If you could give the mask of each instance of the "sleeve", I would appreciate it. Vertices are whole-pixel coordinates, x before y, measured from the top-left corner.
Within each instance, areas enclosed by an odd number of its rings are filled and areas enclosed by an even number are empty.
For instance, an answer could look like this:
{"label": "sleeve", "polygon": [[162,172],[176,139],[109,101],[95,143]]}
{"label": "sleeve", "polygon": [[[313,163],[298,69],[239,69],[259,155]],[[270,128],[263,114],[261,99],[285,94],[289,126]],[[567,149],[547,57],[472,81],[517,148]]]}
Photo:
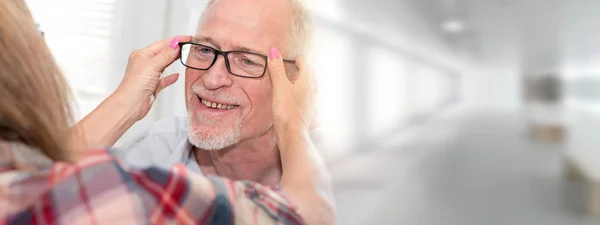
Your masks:
{"label": "sleeve", "polygon": [[156,167],[152,167],[130,173],[137,185],[146,191],[142,199],[148,198],[145,205],[155,205],[162,209],[177,208],[176,212],[171,210],[165,211],[166,215],[147,215],[151,218],[167,217],[173,219],[172,223],[181,224],[239,224],[258,225],[266,224],[289,225],[299,225],[305,223],[297,212],[296,207],[282,193],[254,182],[242,181],[233,181],[226,178],[212,176],[208,177],[195,173],[189,173],[183,164],[177,164],[167,171]]}
{"label": "sleeve", "polygon": [[254,182],[246,181],[231,181],[223,178],[213,177],[209,177],[214,186],[217,199],[221,196],[228,198],[233,202],[232,210],[235,215],[235,224],[284,224],[288,225],[305,224],[297,212],[296,208],[282,193]]}
{"label": "sleeve", "polygon": [[[189,189],[190,197],[183,205],[195,210],[199,210],[204,213],[199,218],[204,218],[198,221],[206,221],[206,224],[250,224],[255,225],[262,224],[295,225],[304,224],[303,220],[297,212],[296,207],[281,193],[272,189],[253,182],[245,181],[235,181],[225,178],[213,176],[207,177],[194,173],[189,176],[190,185]],[[211,198],[210,202],[201,203],[206,200]]]}

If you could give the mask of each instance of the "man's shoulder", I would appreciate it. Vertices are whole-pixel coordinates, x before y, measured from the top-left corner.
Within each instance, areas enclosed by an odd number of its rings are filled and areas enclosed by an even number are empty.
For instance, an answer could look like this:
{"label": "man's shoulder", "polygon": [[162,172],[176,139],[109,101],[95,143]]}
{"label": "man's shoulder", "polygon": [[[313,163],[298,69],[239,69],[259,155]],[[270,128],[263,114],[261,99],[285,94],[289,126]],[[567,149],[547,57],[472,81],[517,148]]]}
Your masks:
{"label": "man's shoulder", "polygon": [[[157,121],[146,127],[138,128],[133,127],[127,132],[132,132],[129,137],[122,137],[122,140],[119,140],[117,147],[122,148],[130,148],[139,143],[150,138],[153,140],[157,138],[162,139],[166,138],[169,139],[181,139],[187,137],[187,118],[183,117],[169,117]],[[136,129],[144,129],[140,133],[138,130],[136,133]]]}
{"label": "man's shoulder", "polygon": [[146,133],[145,136],[152,135],[174,135],[183,134],[187,133],[187,118],[182,116],[178,117],[171,117],[159,120],[153,123],[150,128]]}
{"label": "man's shoulder", "polygon": [[187,119],[184,117],[173,117],[169,118],[163,119],[152,124],[150,128],[132,140],[127,142],[123,145],[118,147],[127,153],[124,154],[126,163],[131,165],[138,166],[159,165],[167,163],[169,158],[170,158],[181,149],[187,140]]}

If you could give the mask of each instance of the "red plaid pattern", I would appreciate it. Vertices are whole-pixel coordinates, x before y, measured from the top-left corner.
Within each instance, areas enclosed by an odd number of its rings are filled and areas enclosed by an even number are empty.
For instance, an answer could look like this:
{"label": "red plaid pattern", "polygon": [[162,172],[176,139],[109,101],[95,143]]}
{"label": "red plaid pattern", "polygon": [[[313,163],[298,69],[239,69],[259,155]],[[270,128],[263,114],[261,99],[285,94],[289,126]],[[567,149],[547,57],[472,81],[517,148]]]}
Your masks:
{"label": "red plaid pattern", "polygon": [[190,174],[183,165],[176,165],[168,171],[153,167],[139,170],[128,170],[111,154],[105,150],[91,150],[75,164],[54,163],[39,152],[22,144],[0,141],[0,225],[9,224],[224,224],[305,224],[289,200],[279,192],[256,183],[235,181],[217,177],[206,177],[196,174]]}

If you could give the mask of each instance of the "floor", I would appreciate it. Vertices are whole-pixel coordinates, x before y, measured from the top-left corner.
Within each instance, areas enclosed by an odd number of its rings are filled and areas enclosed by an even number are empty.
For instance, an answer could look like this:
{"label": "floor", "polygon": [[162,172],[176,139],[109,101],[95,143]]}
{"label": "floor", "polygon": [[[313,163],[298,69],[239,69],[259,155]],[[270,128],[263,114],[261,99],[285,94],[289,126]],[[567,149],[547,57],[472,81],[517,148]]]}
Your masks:
{"label": "floor", "polygon": [[514,224],[575,225],[600,224],[600,219],[586,217],[586,187],[582,181],[566,181],[561,174],[561,144],[535,142],[528,138],[524,118],[516,113],[449,112],[435,118],[422,125],[391,135],[389,139],[373,147],[333,162],[329,166],[333,178],[338,210],[338,224],[348,225],[369,224],[453,225]]}

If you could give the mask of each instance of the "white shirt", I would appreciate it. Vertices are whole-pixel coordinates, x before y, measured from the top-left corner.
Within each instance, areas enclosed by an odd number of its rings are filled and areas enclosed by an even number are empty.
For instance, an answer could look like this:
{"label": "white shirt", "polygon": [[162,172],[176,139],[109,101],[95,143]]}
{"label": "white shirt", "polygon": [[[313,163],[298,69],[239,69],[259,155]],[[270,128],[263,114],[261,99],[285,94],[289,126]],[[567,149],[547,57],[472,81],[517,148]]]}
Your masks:
{"label": "white shirt", "polygon": [[[124,155],[123,160],[130,166],[140,168],[151,166],[156,166],[168,169],[174,164],[179,163],[186,165],[187,169],[198,173],[202,173],[198,164],[195,158],[192,144],[188,141],[187,130],[188,121],[186,117],[173,117],[156,122],[152,127],[137,138],[131,143],[125,146],[123,150],[127,151]],[[320,137],[317,130],[311,131],[310,135],[314,145],[319,147]]]}
{"label": "white shirt", "polygon": [[201,173],[200,167],[193,156],[192,146],[187,137],[187,118],[183,117],[174,117],[158,121],[153,124],[151,128],[139,136],[130,143],[120,148],[126,152],[124,155],[124,161],[130,166],[141,168],[152,166],[159,166],[167,169],[177,163],[184,163],[189,170]]}

